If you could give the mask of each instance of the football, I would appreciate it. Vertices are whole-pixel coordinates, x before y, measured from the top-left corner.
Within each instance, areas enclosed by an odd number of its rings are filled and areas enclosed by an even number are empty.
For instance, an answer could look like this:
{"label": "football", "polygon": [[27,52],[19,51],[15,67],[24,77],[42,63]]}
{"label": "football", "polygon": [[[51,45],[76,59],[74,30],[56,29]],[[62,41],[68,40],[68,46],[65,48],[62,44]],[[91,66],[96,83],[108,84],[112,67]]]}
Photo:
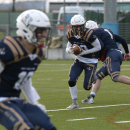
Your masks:
{"label": "football", "polygon": [[73,45],[72,48],[75,55],[77,55],[81,53],[81,49],[80,46],[76,45]]}

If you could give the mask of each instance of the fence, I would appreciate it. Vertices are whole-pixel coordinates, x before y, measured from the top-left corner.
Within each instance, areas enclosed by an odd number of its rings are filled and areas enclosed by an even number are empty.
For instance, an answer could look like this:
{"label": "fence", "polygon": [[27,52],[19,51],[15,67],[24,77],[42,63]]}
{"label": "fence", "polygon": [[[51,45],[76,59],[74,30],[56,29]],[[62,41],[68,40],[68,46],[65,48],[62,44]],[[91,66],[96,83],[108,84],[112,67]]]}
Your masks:
{"label": "fence", "polygon": [[4,37],[5,36],[9,35],[9,25],[0,25],[0,39]]}
{"label": "fence", "polygon": [[125,37],[125,39],[129,45],[130,43],[130,23],[119,23],[119,35],[123,37],[124,39]]}
{"label": "fence", "polygon": [[[50,21],[53,22],[52,25],[52,39],[53,37],[52,42],[53,46],[54,44],[58,46],[54,47],[51,48],[53,48],[62,47],[63,39],[64,38],[59,36],[58,38],[58,33],[56,21],[55,20],[55,24],[54,21]],[[126,39],[127,43],[130,44],[130,23],[119,23],[119,35]],[[10,25],[10,26],[8,25],[0,24],[0,39],[5,36],[8,35],[15,36],[16,34],[16,29],[14,25]]]}

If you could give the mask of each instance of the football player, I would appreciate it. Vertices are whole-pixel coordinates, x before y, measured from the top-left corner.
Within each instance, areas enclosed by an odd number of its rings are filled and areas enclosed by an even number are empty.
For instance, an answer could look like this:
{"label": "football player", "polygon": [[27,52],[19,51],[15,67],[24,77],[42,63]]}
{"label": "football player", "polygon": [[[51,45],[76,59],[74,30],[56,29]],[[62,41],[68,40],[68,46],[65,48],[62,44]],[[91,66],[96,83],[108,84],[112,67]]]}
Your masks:
{"label": "football player", "polygon": [[[37,129],[52,130],[56,130],[55,126],[51,122],[49,116],[41,109],[42,105],[37,102],[40,98],[38,94],[32,84],[31,78],[39,65],[43,59],[45,55],[45,51],[41,48],[41,41],[47,39],[48,39],[49,34],[47,34],[51,29],[51,27],[49,19],[46,14],[38,10],[32,10],[34,9],[25,11],[19,15],[16,21],[17,23],[17,30],[16,32],[17,36],[15,37],[7,36],[3,38],[0,42],[0,78],[1,76],[0,85],[0,124],[1,124],[8,130],[32,130]],[[29,103],[23,99],[19,98],[22,90],[29,102]]]}
{"label": "football player", "polygon": [[95,95],[99,89],[101,84],[101,80],[107,76],[107,75],[111,76],[112,81],[117,82],[128,84],[130,85],[130,78],[126,76],[122,75],[120,75],[120,67],[122,63],[123,59],[122,53],[118,48],[116,44],[116,42],[120,42],[122,45],[125,51],[124,60],[130,59],[130,56],[128,46],[125,40],[125,39],[118,35],[112,33],[112,31],[108,29],[104,28],[98,28],[98,26],[96,22],[90,20],[86,22],[86,28],[88,28],[93,29],[96,35],[97,36],[101,39],[104,44],[104,46],[103,51],[106,52],[102,55],[106,56],[101,60],[105,62],[103,62],[103,66],[97,71],[96,76],[97,80],[95,84],[93,85],[92,90],[89,96],[84,100],[82,100],[82,103],[93,103],[93,98],[94,100]]}
{"label": "football player", "polygon": [[101,45],[99,40],[93,31],[94,30],[89,29],[85,29],[85,20],[83,16],[79,15],[74,15],[71,20],[70,22],[71,28],[68,32],[67,34],[68,44],[67,42],[66,52],[70,54],[73,54],[73,51],[72,46],[76,44],[77,45],[81,47],[82,51],[79,55],[76,55],[76,58],[73,64],[70,69],[69,78],[68,85],[69,83],[69,88],[72,100],[72,104],[71,105],[66,108],[68,109],[75,109],[79,107],[77,99],[77,88],[76,83],[79,77],[83,70],[84,70],[85,74],[83,86],[85,90],[90,90],[92,86],[92,84],[94,80],[94,74],[97,67],[98,57],[98,52],[101,48]]}

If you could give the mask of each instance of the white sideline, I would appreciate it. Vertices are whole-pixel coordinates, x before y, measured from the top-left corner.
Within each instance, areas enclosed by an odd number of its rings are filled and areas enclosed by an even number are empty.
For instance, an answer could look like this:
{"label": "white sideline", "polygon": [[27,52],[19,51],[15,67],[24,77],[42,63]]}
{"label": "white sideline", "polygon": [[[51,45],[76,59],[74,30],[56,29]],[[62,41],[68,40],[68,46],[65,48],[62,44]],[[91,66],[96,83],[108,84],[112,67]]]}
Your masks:
{"label": "white sideline", "polygon": [[[82,107],[77,109],[85,109],[96,108],[100,108],[109,107],[122,106],[129,106],[130,104],[118,104],[114,105],[107,105],[101,106],[87,107]],[[54,110],[47,110],[47,112],[56,111],[61,111],[70,110],[72,109],[56,109]]]}

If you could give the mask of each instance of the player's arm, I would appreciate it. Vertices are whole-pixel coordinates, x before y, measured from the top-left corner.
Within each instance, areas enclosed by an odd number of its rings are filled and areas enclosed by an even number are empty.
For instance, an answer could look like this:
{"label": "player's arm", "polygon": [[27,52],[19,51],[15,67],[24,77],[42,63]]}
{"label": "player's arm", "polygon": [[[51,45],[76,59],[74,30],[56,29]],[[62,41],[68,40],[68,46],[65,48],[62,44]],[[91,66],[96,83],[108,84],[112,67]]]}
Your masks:
{"label": "player's arm", "polygon": [[73,54],[74,53],[72,47],[71,40],[70,42],[71,37],[73,37],[71,30],[72,29],[68,30],[67,35],[68,42],[66,48],[66,52],[69,54]]}
{"label": "player's arm", "polygon": [[128,46],[126,40],[122,37],[118,35],[114,34],[115,38],[115,41],[121,43],[125,51],[124,59],[126,60],[130,59],[130,56]]}
{"label": "player's arm", "polygon": [[101,50],[101,45],[99,40],[98,39],[97,37],[93,43],[92,41],[91,45],[94,47],[92,49],[84,50],[78,55],[84,55],[96,52],[100,50]]}
{"label": "player's arm", "polygon": [[68,41],[66,48],[66,52],[69,54],[73,54],[74,53],[72,48],[72,44]]}
{"label": "player's arm", "polygon": [[125,53],[129,53],[128,45],[127,44],[126,40],[122,37],[118,35],[114,34],[115,38],[115,41],[121,43],[125,51]]}
{"label": "player's arm", "polygon": [[27,99],[29,103],[36,105],[41,108],[45,113],[46,111],[46,110],[45,106],[39,103],[38,101],[40,98],[40,97],[36,90],[32,85],[31,77],[24,85],[22,88],[22,91],[25,96]]}

